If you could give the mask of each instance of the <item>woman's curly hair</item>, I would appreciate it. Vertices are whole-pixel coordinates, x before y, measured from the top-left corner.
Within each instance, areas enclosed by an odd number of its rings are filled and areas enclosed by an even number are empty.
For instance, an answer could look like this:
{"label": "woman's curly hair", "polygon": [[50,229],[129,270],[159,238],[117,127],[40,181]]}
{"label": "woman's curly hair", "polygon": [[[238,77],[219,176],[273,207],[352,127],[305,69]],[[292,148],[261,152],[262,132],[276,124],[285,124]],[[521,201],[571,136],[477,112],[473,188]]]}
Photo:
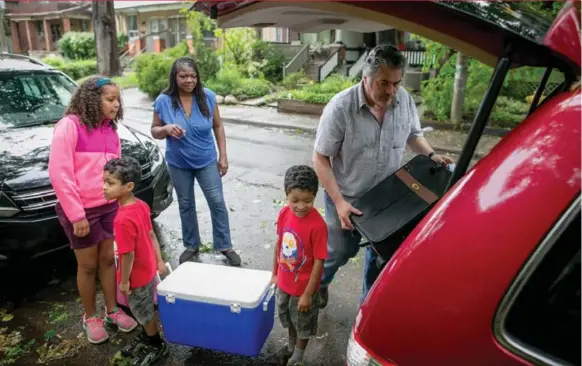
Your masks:
{"label": "woman's curly hair", "polygon": [[[117,85],[109,80],[103,85],[99,86],[98,83],[103,77],[97,76],[93,76],[84,81],[76,90],[73,95],[65,114],[73,114],[78,115],[81,123],[82,123],[90,130],[98,128],[102,122],[101,116],[102,112],[101,95],[104,86],[109,85]],[[123,118],[123,108],[120,99],[120,106],[116,117],[113,121],[112,125],[114,129],[117,127],[117,122]]]}

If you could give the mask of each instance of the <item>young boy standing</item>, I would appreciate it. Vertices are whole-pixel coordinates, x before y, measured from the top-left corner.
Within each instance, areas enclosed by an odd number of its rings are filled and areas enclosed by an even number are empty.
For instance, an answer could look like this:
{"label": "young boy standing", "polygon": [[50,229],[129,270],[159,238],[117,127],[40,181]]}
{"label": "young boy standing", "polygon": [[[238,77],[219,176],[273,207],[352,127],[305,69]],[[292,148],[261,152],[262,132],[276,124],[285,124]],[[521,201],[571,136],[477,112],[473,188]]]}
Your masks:
{"label": "young boy standing", "polygon": [[118,274],[118,285],[122,293],[128,297],[128,305],[137,321],[143,326],[143,331],[129,345],[122,350],[124,357],[133,357],[132,364],[146,366],[154,363],[168,354],[168,345],[161,339],[158,329],[158,322],[155,315],[154,302],[155,278],[157,272],[164,275],[166,267],[161,255],[158,241],[152,227],[150,210],[148,205],[134,196],[133,191],[137,182],[141,181],[141,167],[135,159],[127,157],[122,159],[113,159],[107,162],[104,169],[104,194],[107,200],[116,199],[119,203],[119,209],[114,221],[114,232],[120,263]]}
{"label": "young boy standing", "polygon": [[288,205],[280,211],[277,223],[277,230],[278,240],[276,245],[272,272],[273,276],[272,282],[277,284],[277,302],[279,317],[283,327],[288,328],[289,334],[289,340],[287,357],[290,357],[287,364],[292,366],[303,365],[303,355],[310,337],[315,335],[317,331],[319,304],[318,290],[323,271],[323,264],[327,256],[327,226],[321,215],[314,207],[314,202],[319,186],[318,178],[314,170],[310,166],[301,165],[289,168],[285,174],[284,185]]}

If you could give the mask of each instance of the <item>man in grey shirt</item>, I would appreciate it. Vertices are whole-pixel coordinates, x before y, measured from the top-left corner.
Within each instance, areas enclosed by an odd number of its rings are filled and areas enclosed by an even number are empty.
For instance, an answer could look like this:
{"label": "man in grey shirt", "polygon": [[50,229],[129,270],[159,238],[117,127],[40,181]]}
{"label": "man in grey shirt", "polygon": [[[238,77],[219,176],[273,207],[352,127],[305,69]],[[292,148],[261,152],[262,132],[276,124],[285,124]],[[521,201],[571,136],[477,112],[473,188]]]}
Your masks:
{"label": "man in grey shirt", "polygon": [[[406,143],[415,153],[427,155],[436,162],[446,164],[453,163],[451,158],[435,154],[423,136],[417,111],[413,98],[405,89],[400,87],[406,62],[405,58],[398,49],[390,45],[380,45],[371,50],[365,61],[362,82],[335,95],[325,108],[321,117],[316,136],[313,160],[316,172],[325,190],[325,217],[328,228],[328,258],[325,263],[321,287],[322,306],[326,306],[328,299],[328,286],[339,268],[358,253],[361,236],[354,228],[350,220],[350,214],[361,215],[360,211],[352,206],[351,202],[395,172],[401,165]],[[361,301],[363,300],[380,271],[375,263],[376,255],[372,248],[367,248]]]}

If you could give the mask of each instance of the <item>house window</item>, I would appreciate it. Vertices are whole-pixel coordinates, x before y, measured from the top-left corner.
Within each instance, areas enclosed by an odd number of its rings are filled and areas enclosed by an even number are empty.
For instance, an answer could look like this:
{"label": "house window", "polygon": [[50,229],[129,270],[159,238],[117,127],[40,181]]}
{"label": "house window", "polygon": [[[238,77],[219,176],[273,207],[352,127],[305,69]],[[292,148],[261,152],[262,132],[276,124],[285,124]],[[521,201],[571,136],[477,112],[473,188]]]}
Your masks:
{"label": "house window", "polygon": [[129,38],[134,38],[139,36],[138,23],[137,19],[137,15],[128,15],[126,18],[126,22],[128,34]]}
{"label": "house window", "polygon": [[185,40],[187,36],[187,25],[186,18],[182,17],[178,18],[173,18],[169,19],[169,42],[168,47],[172,47]]}
{"label": "house window", "polygon": [[89,30],[89,21],[85,19],[81,19],[83,20],[80,20],[81,31],[84,32],[88,32]]}
{"label": "house window", "polygon": [[507,297],[513,300],[506,312],[505,319],[501,319],[503,325],[500,337],[503,343],[514,352],[525,354],[536,364],[580,364],[581,327],[581,312],[580,308],[581,292],[581,281],[580,277],[581,265],[580,255],[581,231],[580,201],[578,198],[576,207],[564,216],[539,247],[525,267],[516,283],[522,284],[515,295]]}

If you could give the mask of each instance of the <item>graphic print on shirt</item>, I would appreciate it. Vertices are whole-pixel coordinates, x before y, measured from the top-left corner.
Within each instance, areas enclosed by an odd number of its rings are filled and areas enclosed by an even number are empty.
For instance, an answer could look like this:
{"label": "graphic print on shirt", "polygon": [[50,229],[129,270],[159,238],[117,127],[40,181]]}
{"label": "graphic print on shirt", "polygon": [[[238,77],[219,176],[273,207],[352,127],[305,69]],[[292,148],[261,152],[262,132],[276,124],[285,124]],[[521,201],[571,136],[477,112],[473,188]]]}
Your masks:
{"label": "graphic print on shirt", "polygon": [[305,256],[303,243],[297,234],[292,230],[284,227],[281,241],[280,256],[280,264],[286,272],[297,272],[306,260]]}

